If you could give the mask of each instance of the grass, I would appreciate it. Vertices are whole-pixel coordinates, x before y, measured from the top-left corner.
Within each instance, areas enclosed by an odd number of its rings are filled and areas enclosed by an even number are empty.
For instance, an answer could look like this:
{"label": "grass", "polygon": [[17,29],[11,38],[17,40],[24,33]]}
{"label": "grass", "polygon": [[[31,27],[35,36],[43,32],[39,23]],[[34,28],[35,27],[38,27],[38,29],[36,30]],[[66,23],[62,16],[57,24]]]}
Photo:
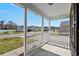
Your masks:
{"label": "grass", "polygon": [[23,46],[23,39],[19,37],[15,37],[17,38],[10,38],[0,39],[0,54],[3,54],[4,53],[12,50],[20,47]]}
{"label": "grass", "polygon": [[14,34],[22,34],[24,32],[14,31],[16,32],[11,32]]}
{"label": "grass", "polygon": [[56,36],[69,36],[69,34],[61,33],[51,33],[51,35]]}
{"label": "grass", "polygon": [[51,33],[51,35],[55,36],[59,36],[61,34],[57,33]]}
{"label": "grass", "polygon": [[24,32],[15,31],[13,32],[0,32],[0,35],[9,34],[22,34]]}
{"label": "grass", "polygon": [[[6,52],[10,51],[14,49],[16,49],[22,46],[23,46],[23,38],[17,37],[13,38],[10,38],[0,39],[0,54],[2,54]],[[29,38],[29,44],[35,42],[37,40],[35,40],[31,38],[30,40]]]}

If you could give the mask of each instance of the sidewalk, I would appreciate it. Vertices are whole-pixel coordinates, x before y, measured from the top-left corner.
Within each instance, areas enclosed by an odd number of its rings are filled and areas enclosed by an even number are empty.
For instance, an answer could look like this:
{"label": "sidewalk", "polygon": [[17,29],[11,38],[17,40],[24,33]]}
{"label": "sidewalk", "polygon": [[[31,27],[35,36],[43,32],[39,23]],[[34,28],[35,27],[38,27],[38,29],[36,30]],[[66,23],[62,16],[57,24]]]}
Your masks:
{"label": "sidewalk", "polygon": [[21,48],[18,48],[9,52],[7,52],[3,54],[0,55],[1,56],[18,56],[23,53],[23,47],[19,47]]}

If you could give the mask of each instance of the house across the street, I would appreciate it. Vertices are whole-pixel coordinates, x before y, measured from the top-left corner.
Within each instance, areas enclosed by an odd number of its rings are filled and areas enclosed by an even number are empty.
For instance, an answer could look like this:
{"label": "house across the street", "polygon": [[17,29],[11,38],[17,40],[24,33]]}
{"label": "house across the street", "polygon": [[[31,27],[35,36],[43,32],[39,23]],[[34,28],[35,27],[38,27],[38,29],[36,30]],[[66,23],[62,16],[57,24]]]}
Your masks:
{"label": "house across the street", "polygon": [[60,25],[60,32],[69,33],[70,31],[70,22],[68,21],[62,21]]}

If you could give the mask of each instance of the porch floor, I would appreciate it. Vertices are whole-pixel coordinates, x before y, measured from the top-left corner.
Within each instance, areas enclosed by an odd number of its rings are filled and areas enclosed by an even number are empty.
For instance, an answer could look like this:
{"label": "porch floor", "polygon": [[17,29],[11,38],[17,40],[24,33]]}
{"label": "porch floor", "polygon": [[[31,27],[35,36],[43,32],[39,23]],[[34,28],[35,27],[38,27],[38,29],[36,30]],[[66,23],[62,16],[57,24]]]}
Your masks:
{"label": "porch floor", "polygon": [[37,49],[30,54],[30,56],[71,56],[71,54],[70,50],[69,50],[62,48],[51,45],[47,44],[42,47]]}

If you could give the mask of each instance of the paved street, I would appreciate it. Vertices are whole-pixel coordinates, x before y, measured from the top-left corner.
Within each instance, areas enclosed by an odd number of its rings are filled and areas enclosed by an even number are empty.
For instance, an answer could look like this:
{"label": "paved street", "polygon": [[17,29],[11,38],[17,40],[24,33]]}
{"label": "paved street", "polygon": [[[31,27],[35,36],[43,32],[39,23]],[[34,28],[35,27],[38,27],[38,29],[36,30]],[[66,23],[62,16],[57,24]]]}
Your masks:
{"label": "paved street", "polygon": [[[5,35],[0,35],[0,38],[6,38],[17,37],[24,37],[24,34],[3,34]],[[29,32],[31,33],[27,33],[27,35],[32,36],[33,35],[37,35],[41,33],[39,32]]]}
{"label": "paved street", "polygon": [[12,34],[10,35],[0,35],[0,38],[6,38],[17,37],[24,35],[22,34]]}

